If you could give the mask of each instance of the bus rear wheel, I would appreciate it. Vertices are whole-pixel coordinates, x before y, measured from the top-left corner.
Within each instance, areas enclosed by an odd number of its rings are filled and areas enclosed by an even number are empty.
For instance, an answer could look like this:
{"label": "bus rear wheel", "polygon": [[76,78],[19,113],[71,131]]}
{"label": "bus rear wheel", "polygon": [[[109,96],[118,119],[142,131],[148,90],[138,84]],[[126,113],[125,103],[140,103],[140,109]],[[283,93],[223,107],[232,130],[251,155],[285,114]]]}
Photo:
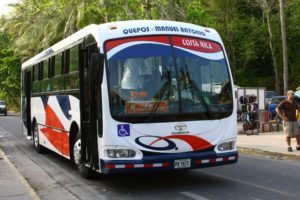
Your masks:
{"label": "bus rear wheel", "polygon": [[33,130],[33,141],[34,147],[36,151],[36,152],[41,153],[42,153],[46,150],[45,149],[41,144],[40,146],[39,140],[39,136],[38,127],[36,123],[34,123]]}
{"label": "bus rear wheel", "polygon": [[71,158],[77,167],[77,168],[79,172],[82,177],[88,179],[92,178],[93,172],[91,168],[85,165],[87,164],[83,163],[82,163],[81,159],[82,157],[81,140],[81,135],[79,131],[77,131],[76,138],[73,143],[71,152],[72,156]]}

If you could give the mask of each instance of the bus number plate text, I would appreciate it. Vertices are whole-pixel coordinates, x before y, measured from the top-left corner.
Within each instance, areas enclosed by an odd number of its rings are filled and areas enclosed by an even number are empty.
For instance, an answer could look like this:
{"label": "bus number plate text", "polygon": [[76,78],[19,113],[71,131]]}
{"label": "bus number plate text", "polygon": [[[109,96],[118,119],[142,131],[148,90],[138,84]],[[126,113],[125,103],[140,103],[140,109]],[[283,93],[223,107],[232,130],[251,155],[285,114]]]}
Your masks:
{"label": "bus number plate text", "polygon": [[174,169],[175,169],[190,168],[191,166],[191,159],[182,159],[178,160],[175,160],[174,163]]}

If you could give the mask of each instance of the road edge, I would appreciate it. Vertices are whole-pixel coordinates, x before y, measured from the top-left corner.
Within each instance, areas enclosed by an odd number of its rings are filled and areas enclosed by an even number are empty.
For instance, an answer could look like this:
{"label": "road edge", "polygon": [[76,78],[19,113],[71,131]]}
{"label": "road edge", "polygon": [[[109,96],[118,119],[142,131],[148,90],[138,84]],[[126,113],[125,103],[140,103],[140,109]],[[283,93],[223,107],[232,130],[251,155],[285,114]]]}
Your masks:
{"label": "road edge", "polygon": [[273,152],[257,149],[241,147],[238,147],[238,151],[239,153],[251,155],[256,156],[264,157],[281,160],[287,160],[291,161],[300,162],[300,157],[296,155],[285,154],[283,153]]}
{"label": "road edge", "polygon": [[21,174],[18,170],[9,159],[0,147],[0,154],[3,159],[5,162],[16,176],[20,179],[21,183],[25,186],[27,191],[28,191],[29,195],[33,197],[34,200],[41,200],[40,198],[34,190],[27,181]]}

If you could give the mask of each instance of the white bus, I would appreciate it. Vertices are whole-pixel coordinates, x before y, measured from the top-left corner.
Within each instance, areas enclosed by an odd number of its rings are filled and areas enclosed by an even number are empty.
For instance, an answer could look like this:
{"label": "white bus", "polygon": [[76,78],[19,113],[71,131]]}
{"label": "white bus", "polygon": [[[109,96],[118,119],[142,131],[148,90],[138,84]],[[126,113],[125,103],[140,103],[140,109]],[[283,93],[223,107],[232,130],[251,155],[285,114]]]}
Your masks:
{"label": "white bus", "polygon": [[186,23],[167,21],[154,21],[138,20],[117,22],[88,26],[45,50],[22,64],[22,109],[23,131],[28,138],[33,138],[35,150],[40,153],[46,148],[73,161],[77,165],[81,176],[88,178],[93,170],[104,174],[189,169],[236,163],[238,158],[236,146],[236,99],[234,95],[233,82],[224,46],[218,33],[213,29]]}

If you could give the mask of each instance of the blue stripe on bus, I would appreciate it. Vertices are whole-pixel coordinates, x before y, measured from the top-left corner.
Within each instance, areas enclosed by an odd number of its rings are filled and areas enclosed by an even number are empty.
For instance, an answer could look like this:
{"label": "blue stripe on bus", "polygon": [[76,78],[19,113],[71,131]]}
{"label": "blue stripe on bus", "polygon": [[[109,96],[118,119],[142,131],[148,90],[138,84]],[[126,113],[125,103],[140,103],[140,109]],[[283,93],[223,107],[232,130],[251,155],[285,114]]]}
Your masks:
{"label": "blue stripe on bus", "polygon": [[48,102],[49,96],[41,96],[41,97],[43,104],[43,105],[45,109]]}
{"label": "blue stripe on bus", "polygon": [[[110,60],[116,60],[123,59],[140,57],[159,56],[172,56],[171,48],[172,47],[163,45],[157,44],[137,44],[139,45],[134,45],[123,49],[111,57]],[[183,57],[191,57],[200,58],[207,61],[210,61],[210,59],[204,58],[178,48],[174,47],[176,56]],[[218,62],[222,64],[225,64],[225,59],[223,58],[218,60],[214,60],[214,62]]]}
{"label": "blue stripe on bus", "polygon": [[69,112],[71,109],[70,104],[70,100],[68,95],[60,95],[55,97],[57,98],[57,99],[63,113],[64,113],[65,117],[69,119],[71,117],[69,113]]}

